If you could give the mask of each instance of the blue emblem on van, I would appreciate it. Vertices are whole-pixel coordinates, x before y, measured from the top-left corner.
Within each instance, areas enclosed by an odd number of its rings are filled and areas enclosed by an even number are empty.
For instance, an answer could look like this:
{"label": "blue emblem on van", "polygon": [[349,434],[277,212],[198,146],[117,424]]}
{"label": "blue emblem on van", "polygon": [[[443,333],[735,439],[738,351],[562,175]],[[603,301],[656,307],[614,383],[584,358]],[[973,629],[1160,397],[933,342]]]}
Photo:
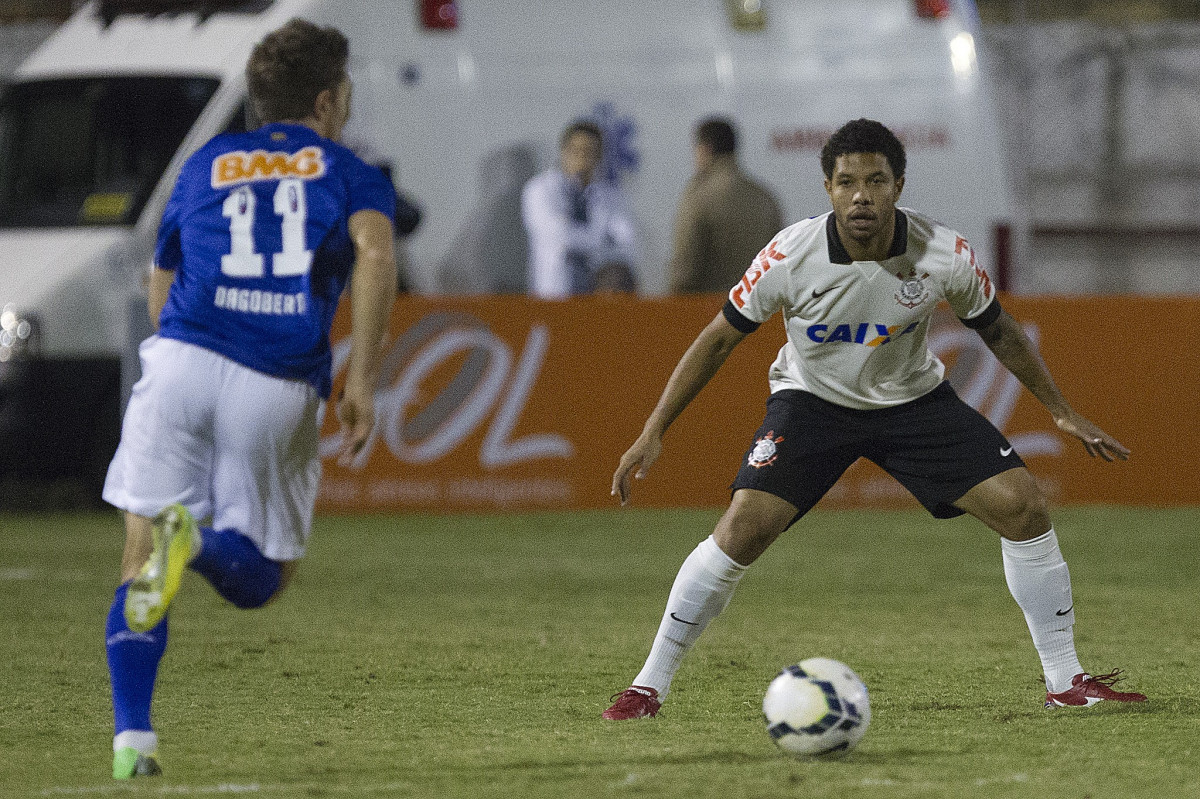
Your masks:
{"label": "blue emblem on van", "polygon": [[637,173],[640,162],[640,155],[635,148],[633,141],[638,128],[632,116],[620,116],[613,102],[601,102],[594,106],[588,118],[601,128],[604,141],[603,155],[599,169],[603,179],[617,184],[626,173]]}

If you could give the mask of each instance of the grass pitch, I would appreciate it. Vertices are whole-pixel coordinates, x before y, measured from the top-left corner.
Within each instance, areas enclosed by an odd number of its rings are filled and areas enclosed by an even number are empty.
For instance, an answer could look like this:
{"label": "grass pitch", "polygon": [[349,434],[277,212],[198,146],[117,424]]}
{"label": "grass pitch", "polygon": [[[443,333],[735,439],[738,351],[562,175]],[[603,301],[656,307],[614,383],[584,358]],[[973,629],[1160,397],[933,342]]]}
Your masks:
{"label": "grass pitch", "polygon": [[[1199,510],[1078,509],[1058,511],[1055,521],[1074,581],[1078,648],[1089,669],[1126,668],[1129,688],[1149,694],[1148,704],[1044,712],[1040,669],[1020,613],[1005,588],[997,540],[973,520],[937,522],[918,512],[810,514],[749,570],[728,610],[709,628],[677,677],[660,717],[621,724],[599,720],[610,694],[625,687],[643,662],[678,565],[718,517],[702,511],[627,511],[493,516],[319,518],[309,555],[288,594],[268,609],[244,613],[224,604],[195,574],[189,574],[171,615],[171,636],[154,711],[165,777],[122,784],[109,779],[112,733],[102,629],[116,579],[122,536],[117,516],[0,516],[0,697],[0,796],[523,797],[1122,797],[1200,797],[1200,639],[1197,600]],[[836,657],[856,669],[871,689],[874,721],[859,749],[840,761],[801,762],[782,756],[764,733],[761,695],[778,668],[811,655]]]}

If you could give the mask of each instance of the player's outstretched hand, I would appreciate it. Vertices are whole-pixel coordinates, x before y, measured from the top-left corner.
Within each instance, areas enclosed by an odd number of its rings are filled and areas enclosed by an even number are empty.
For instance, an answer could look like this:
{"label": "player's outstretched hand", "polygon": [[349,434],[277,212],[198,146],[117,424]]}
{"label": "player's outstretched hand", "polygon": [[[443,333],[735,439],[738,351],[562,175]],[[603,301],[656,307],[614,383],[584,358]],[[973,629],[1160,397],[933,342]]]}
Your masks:
{"label": "player's outstretched hand", "polygon": [[1098,456],[1109,462],[1116,460],[1127,460],[1130,454],[1130,450],[1090,421],[1073,411],[1070,415],[1055,420],[1058,428],[1065,433],[1072,435],[1082,441],[1089,454],[1093,457]]}
{"label": "player's outstretched hand", "polygon": [[650,467],[658,458],[662,450],[661,440],[657,437],[643,433],[622,457],[613,478],[611,495],[619,497],[622,507],[628,503],[631,491],[631,473],[638,479],[644,479]]}
{"label": "player's outstretched hand", "polygon": [[363,448],[368,440],[373,429],[375,420],[374,409],[374,394],[372,390],[360,388],[348,384],[338,403],[337,412],[342,434],[342,444],[338,459],[339,466],[349,467],[354,459]]}

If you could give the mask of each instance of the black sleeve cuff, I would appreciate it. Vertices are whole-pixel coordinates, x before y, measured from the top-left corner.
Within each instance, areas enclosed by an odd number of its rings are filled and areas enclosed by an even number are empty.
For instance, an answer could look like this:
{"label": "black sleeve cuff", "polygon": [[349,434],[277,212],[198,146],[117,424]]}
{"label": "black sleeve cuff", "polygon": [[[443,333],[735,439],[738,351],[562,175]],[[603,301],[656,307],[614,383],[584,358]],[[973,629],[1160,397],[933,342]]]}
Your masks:
{"label": "black sleeve cuff", "polygon": [[984,311],[975,317],[967,319],[959,319],[967,327],[976,330],[982,329],[990,325],[998,319],[1002,311],[998,298],[993,298],[992,302],[987,307]]}
{"label": "black sleeve cuff", "polygon": [[749,334],[754,332],[760,327],[760,323],[755,322],[742,315],[728,298],[722,308],[722,312],[726,320],[737,330],[745,334]]}

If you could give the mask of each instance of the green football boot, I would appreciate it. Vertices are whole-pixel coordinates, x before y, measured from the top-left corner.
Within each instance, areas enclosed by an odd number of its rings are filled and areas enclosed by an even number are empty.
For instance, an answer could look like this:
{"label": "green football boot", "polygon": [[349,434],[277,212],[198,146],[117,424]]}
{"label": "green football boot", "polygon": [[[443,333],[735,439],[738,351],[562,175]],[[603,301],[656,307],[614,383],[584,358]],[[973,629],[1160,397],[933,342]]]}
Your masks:
{"label": "green football boot", "polygon": [[137,576],[129,585],[124,610],[126,622],[133,632],[147,632],[161,621],[180,586],[183,574],[192,556],[194,540],[198,535],[196,523],[188,510],[179,504],[173,504],[162,510],[153,520],[153,547],[151,555]]}
{"label": "green football boot", "polygon": [[142,754],[132,747],[124,747],[114,752],[113,761],[113,779],[130,779],[136,776],[158,776],[163,773],[158,763],[156,754]]}

